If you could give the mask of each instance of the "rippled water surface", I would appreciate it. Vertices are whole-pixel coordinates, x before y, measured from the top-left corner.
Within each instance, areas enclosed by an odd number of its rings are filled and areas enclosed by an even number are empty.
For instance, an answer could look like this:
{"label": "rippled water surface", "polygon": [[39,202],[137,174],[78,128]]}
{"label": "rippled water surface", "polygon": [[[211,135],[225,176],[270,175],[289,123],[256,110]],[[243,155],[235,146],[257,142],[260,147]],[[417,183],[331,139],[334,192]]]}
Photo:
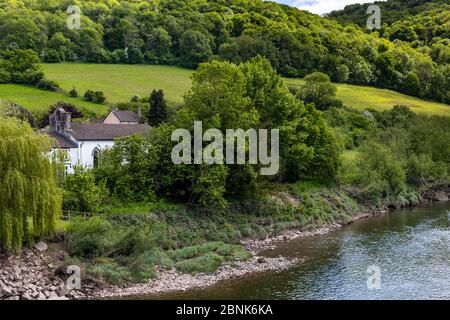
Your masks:
{"label": "rippled water surface", "polygon": [[[383,216],[360,221],[327,235],[305,239],[297,239],[265,254],[272,256],[283,255],[291,257],[300,257],[306,260],[295,268],[279,273],[268,273],[251,276],[244,279],[224,282],[204,290],[197,290],[160,297],[166,299],[450,299],[450,203],[440,203],[433,206],[395,211]],[[381,272],[380,289],[371,289],[367,288],[368,270],[369,266],[377,266]]]}

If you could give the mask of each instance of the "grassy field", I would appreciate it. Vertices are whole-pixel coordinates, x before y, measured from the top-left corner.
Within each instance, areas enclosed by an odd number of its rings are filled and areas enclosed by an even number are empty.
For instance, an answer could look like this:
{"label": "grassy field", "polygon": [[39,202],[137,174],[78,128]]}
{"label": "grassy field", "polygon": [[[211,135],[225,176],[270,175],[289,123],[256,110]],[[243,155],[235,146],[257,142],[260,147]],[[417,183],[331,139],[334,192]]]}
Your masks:
{"label": "grassy field", "polygon": [[100,114],[107,112],[109,106],[96,104],[85,101],[80,98],[72,98],[62,93],[58,93],[42,90],[32,87],[10,84],[0,84],[0,99],[11,100],[24,106],[29,110],[36,113],[40,113],[48,110],[49,106],[57,102],[62,101],[76,105],[81,106]]}
{"label": "grassy field", "polygon": [[133,95],[148,96],[153,89],[164,89],[166,97],[169,101],[177,102],[181,101],[184,93],[187,92],[191,85],[190,76],[193,71],[177,67],[141,65],[69,64],[45,64],[44,69],[47,78],[58,82],[63,89],[70,90],[74,85],[80,94],[84,94],[85,90],[104,91],[109,103],[128,102]]}
{"label": "grassy field", "polygon": [[[190,77],[192,70],[169,66],[131,65],[117,65],[65,63],[63,64],[44,64],[44,68],[47,78],[58,82],[67,92],[74,86],[82,96],[86,90],[103,91],[107,97],[109,104],[129,101],[134,94],[143,97],[148,96],[153,89],[164,89],[167,100],[179,103],[192,84]],[[394,91],[369,87],[338,84],[338,98],[342,100],[346,106],[358,109],[372,108],[378,110],[384,110],[389,109],[398,104],[406,105],[416,112],[429,114],[450,116],[450,105],[427,101],[398,93]],[[63,94],[44,91],[29,87],[13,85],[0,85],[0,98],[9,99],[24,105],[32,111],[45,111],[49,105],[61,100],[86,107],[99,113],[105,113],[109,107],[83,101],[81,98],[77,99],[71,98]],[[300,79],[285,79],[287,86],[301,86],[304,81]]]}
{"label": "grassy field", "polygon": [[[342,84],[336,84],[338,90],[337,93],[337,98],[343,101],[346,106],[357,109],[363,109],[372,108],[376,110],[384,110],[392,108],[395,105],[408,105],[414,112],[421,113],[426,113],[432,115],[437,115],[450,116],[450,105],[428,101],[406,95],[390,90],[371,87]],[[299,87],[305,82],[300,79],[285,79],[287,86]]]}

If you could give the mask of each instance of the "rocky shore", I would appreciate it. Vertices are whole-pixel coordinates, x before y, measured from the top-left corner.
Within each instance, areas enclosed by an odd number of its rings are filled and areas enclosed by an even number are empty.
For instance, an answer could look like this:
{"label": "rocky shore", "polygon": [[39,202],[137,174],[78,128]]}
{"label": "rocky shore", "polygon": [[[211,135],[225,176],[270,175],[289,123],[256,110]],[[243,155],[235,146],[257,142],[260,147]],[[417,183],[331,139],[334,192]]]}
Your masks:
{"label": "rocky shore", "polygon": [[[51,257],[46,253],[41,252],[37,249],[25,249],[21,256],[5,256],[0,258],[0,300],[57,300],[55,299],[66,300],[78,296],[69,290],[63,280],[53,274],[55,257]],[[61,259],[64,259],[64,253],[61,253]]]}
{"label": "rocky shore", "polygon": [[153,295],[162,294],[172,292],[180,292],[192,289],[199,289],[209,287],[222,281],[232,279],[237,279],[259,272],[278,272],[290,268],[300,261],[297,259],[288,259],[283,257],[269,258],[256,256],[247,261],[236,261],[222,265],[217,271],[211,274],[200,273],[195,275],[181,273],[173,269],[168,270],[158,269],[158,274],[156,278],[147,283],[139,284],[126,288],[114,287],[110,287],[96,293],[90,298],[110,298]]}
{"label": "rocky shore", "polygon": [[299,238],[323,235],[343,226],[361,219],[385,213],[387,210],[374,210],[367,213],[354,216],[350,221],[338,222],[318,228],[304,231],[294,230],[287,230],[279,235],[261,240],[242,240],[242,245],[253,254],[253,258],[246,261],[234,261],[224,264],[215,272],[211,274],[200,273],[195,275],[181,273],[174,269],[157,268],[157,277],[149,282],[125,287],[111,286],[97,279],[88,279],[84,276],[81,290],[70,290],[66,284],[67,275],[58,271],[68,258],[60,243],[48,250],[46,244],[39,244],[32,249],[25,249],[20,256],[0,256],[0,300],[56,300],[113,298],[165,294],[165,293],[205,288],[226,280],[240,278],[259,272],[279,272],[302,262],[300,259],[290,259],[283,257],[270,257],[259,256],[261,252],[272,249],[281,243]]}

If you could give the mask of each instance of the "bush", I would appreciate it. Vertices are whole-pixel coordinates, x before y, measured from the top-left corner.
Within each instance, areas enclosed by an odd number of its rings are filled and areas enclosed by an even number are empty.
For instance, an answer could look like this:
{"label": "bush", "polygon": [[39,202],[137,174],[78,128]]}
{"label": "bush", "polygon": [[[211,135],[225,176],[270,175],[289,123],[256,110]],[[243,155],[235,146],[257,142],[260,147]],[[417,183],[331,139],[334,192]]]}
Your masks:
{"label": "bush", "polygon": [[96,103],[103,103],[106,101],[106,97],[104,93],[101,91],[97,91],[87,90],[84,95],[84,99],[87,101],[90,101]]}
{"label": "bush", "polygon": [[75,88],[74,86],[72,89],[72,90],[69,91],[69,96],[76,98],[78,97],[78,92]]}
{"label": "bush", "polygon": [[130,101],[131,103],[135,103],[140,102],[140,97],[139,95],[135,95],[131,97]]}
{"label": "bush", "polygon": [[97,213],[103,205],[108,196],[108,191],[104,182],[96,183],[95,178],[91,170],[88,170],[81,166],[74,166],[74,173],[67,176],[64,183],[63,206],[64,210],[81,211],[79,212]]}
{"label": "bush", "polygon": [[215,272],[224,261],[224,258],[214,253],[210,252],[202,256],[186,260],[181,261],[175,264],[176,268],[182,272],[189,273],[193,273],[193,274],[201,272],[210,273]]}
{"label": "bush", "polygon": [[93,101],[94,97],[94,92],[90,90],[87,90],[84,95],[84,99],[87,101]]}
{"label": "bush", "polygon": [[96,103],[104,103],[106,101],[106,97],[104,93],[101,91],[96,91],[95,93],[94,91],[93,99],[92,101]]}
{"label": "bush", "polygon": [[50,80],[42,79],[36,84],[36,88],[37,87],[41,89],[55,92],[59,90],[60,88],[59,84],[54,81]]}
{"label": "bush", "polygon": [[44,57],[44,61],[48,63],[58,63],[62,61],[61,57],[58,51],[57,51],[53,49],[50,49],[46,51]]}
{"label": "bush", "polygon": [[11,81],[11,78],[10,73],[4,70],[3,71],[0,67],[0,83],[7,83]]}
{"label": "bush", "polygon": [[65,244],[69,254],[72,256],[77,256],[83,258],[94,258],[99,257],[105,253],[108,249],[112,247],[114,243],[111,239],[111,234],[113,230],[113,226],[105,219],[98,217],[93,217],[87,220],[79,218],[72,219],[66,229]]}
{"label": "bush", "polygon": [[10,101],[0,101],[0,115],[2,115],[8,117],[14,117],[27,122],[29,123],[31,127],[35,128],[37,124],[35,116],[29,111],[24,107],[20,105]]}
{"label": "bush", "polygon": [[113,285],[117,285],[123,283],[123,282],[131,279],[131,274],[125,267],[121,266],[113,261],[112,262],[108,262],[94,265],[88,268],[87,271],[88,273],[106,280]]}

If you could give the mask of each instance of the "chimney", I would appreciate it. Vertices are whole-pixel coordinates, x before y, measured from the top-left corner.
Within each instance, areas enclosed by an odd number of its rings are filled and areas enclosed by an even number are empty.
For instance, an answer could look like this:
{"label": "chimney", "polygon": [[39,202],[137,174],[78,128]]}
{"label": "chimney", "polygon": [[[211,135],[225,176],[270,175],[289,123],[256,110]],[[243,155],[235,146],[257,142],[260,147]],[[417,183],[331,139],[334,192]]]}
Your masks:
{"label": "chimney", "polygon": [[49,127],[51,131],[56,131],[56,124],[55,113],[53,113],[49,115]]}
{"label": "chimney", "polygon": [[66,112],[62,115],[63,117],[63,119],[62,119],[64,131],[66,134],[66,131],[71,129],[71,113],[67,112]]}

